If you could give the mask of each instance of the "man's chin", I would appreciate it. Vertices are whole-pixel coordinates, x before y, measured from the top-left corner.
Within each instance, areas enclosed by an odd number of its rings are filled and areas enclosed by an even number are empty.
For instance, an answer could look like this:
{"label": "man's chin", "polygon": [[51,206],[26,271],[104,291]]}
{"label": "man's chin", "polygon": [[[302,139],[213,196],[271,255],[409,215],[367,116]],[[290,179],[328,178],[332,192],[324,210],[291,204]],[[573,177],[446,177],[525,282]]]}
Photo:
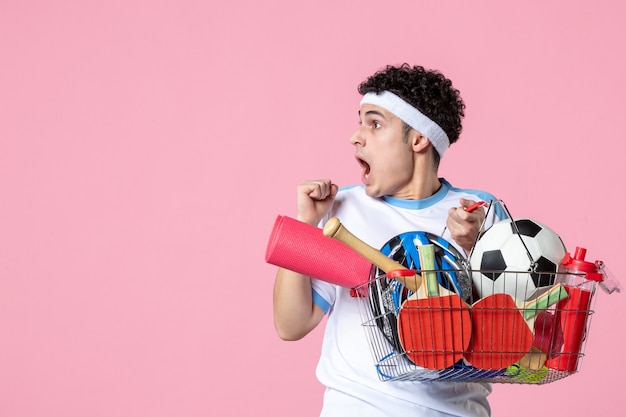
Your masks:
{"label": "man's chin", "polygon": [[366,195],[367,195],[374,198],[378,198],[382,196],[382,192],[380,190],[376,189],[370,185],[365,185],[365,191]]}

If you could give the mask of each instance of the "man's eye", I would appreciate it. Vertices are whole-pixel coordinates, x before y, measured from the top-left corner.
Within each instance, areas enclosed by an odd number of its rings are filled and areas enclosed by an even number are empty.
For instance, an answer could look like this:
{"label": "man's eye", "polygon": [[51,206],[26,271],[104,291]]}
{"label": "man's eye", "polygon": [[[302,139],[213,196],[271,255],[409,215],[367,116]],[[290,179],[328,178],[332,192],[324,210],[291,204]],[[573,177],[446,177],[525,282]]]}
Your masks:
{"label": "man's eye", "polygon": [[377,121],[372,121],[371,123],[367,123],[360,120],[358,122],[359,126],[364,126],[367,128],[377,129],[382,127],[382,126],[381,122]]}

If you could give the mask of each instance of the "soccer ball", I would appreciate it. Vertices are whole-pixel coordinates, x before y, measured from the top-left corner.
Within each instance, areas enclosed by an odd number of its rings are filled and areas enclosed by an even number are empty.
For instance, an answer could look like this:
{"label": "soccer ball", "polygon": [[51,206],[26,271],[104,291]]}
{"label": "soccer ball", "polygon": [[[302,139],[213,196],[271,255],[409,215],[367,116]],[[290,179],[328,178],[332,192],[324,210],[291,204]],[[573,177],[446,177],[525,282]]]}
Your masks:
{"label": "soccer ball", "polygon": [[515,219],[516,230],[511,219],[507,219],[494,224],[480,236],[470,255],[469,260],[475,294],[480,298],[495,293],[506,293],[519,300],[526,300],[539,288],[551,285],[555,282],[557,269],[567,251],[559,235],[545,225],[530,219]]}

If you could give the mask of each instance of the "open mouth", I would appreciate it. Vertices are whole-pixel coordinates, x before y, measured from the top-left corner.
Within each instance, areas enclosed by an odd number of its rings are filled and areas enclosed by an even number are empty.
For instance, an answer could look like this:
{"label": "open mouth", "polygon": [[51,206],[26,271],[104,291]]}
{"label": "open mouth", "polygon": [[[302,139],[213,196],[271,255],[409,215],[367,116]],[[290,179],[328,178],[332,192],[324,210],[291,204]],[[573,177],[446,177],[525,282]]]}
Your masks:
{"label": "open mouth", "polygon": [[366,161],[359,156],[356,156],[356,161],[360,164],[361,168],[361,178],[363,183],[366,184],[369,182],[370,166]]}

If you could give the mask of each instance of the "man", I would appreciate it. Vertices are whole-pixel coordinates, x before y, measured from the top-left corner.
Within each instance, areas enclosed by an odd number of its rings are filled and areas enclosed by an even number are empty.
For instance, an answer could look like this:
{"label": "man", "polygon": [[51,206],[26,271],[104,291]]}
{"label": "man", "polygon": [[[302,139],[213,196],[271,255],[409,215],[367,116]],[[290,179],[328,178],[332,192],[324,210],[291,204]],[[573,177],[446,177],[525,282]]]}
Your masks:
{"label": "man", "polygon": [[[304,181],[297,188],[297,219],[312,225],[323,225],[328,218],[335,216],[353,233],[371,246],[379,248],[391,238],[407,231],[422,231],[439,234],[446,228],[446,238],[460,250],[467,253],[474,243],[486,214],[482,209],[469,212],[463,210],[478,201],[496,200],[492,195],[481,191],[457,189],[438,175],[439,162],[447,148],[459,138],[465,106],[458,92],[441,73],[405,64],[398,67],[389,66],[361,83],[358,90],[363,96],[359,113],[359,126],[350,139],[355,148],[355,156],[361,168],[362,185],[340,188],[328,179]],[[373,365],[366,337],[362,329],[357,299],[352,298],[348,289],[307,277],[285,269],[278,269],[274,290],[274,321],[279,336],[285,340],[298,340],[310,332],[328,315],[317,375],[326,388],[321,416],[489,416],[490,410],[487,398],[492,386],[480,383],[380,381]],[[485,224],[492,224],[497,219],[494,214]]]}

